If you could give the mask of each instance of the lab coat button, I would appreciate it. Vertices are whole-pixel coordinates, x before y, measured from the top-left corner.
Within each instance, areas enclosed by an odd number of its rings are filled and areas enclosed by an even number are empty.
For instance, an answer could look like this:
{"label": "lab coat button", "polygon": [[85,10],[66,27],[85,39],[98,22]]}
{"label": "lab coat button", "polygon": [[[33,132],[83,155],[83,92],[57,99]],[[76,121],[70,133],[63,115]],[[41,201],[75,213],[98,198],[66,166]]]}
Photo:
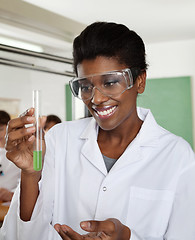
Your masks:
{"label": "lab coat button", "polygon": [[103,187],[103,191],[106,191],[108,189],[105,187]]}

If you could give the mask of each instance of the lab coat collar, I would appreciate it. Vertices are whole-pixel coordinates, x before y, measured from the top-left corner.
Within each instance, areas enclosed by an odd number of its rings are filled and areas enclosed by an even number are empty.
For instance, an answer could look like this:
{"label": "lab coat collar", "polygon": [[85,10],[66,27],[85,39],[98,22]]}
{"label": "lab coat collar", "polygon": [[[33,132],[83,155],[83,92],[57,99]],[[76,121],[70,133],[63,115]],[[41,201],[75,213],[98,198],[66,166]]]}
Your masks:
{"label": "lab coat collar", "polygon": [[91,118],[91,120],[88,125],[83,132],[80,138],[84,140],[85,140],[85,142],[81,150],[81,154],[90,162],[101,172],[106,176],[107,175],[107,171],[101,152],[97,143],[98,130],[99,128],[94,118]]}
{"label": "lab coat collar", "polygon": [[[141,154],[140,147],[146,146],[149,147],[153,147],[157,146],[158,142],[159,134],[159,127],[154,118],[150,110],[149,109],[137,108],[139,118],[144,121],[140,130],[136,137],[127,148],[123,154],[119,159],[121,161],[117,161],[113,167],[112,172],[115,167],[124,167],[130,163],[137,161],[142,159]],[[97,168],[105,175],[107,175],[107,170],[104,163],[101,152],[98,146],[97,141],[98,130],[98,126],[94,118],[91,118],[89,123],[83,132],[80,137],[81,139],[86,140],[82,148],[81,153],[87,159]],[[136,158],[129,161],[123,161],[123,159],[128,157],[129,152],[130,150],[132,155],[136,156]]]}
{"label": "lab coat collar", "polygon": [[92,116],[91,120],[87,126],[82,133],[80,137],[82,139],[93,139],[97,140],[98,132],[99,127],[98,127],[97,123],[93,117]]}
{"label": "lab coat collar", "polygon": [[156,147],[158,144],[160,135],[161,135],[163,130],[162,129],[156,122],[152,113],[149,109],[146,109],[138,107],[137,110],[139,118],[143,121],[142,127],[141,128],[139,132],[139,140],[140,146],[147,146]]}

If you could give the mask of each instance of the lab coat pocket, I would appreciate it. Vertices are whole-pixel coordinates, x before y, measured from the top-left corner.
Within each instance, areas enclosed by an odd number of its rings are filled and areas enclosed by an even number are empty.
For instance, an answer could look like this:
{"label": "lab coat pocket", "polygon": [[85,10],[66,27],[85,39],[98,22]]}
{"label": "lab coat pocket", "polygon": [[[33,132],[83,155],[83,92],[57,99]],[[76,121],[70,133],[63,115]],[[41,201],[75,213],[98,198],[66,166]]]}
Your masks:
{"label": "lab coat pocket", "polygon": [[151,237],[155,239],[163,236],[166,231],[168,224],[170,216],[174,198],[174,192],[166,190],[153,190],[142,188],[136,187],[132,187],[130,191],[130,202],[128,214],[127,219],[128,225],[141,236],[143,236],[143,239]]}

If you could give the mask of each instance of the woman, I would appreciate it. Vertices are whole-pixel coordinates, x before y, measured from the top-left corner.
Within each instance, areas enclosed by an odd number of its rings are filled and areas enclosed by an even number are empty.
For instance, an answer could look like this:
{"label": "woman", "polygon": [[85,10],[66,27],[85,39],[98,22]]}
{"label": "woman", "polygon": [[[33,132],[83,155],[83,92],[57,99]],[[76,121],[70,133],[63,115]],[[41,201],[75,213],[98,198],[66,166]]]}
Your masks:
{"label": "woman", "polygon": [[93,117],[76,121],[59,124],[49,131],[43,144],[44,165],[43,172],[34,172],[32,165],[32,145],[35,138],[33,134],[35,130],[34,126],[25,130],[24,125],[28,123],[34,123],[33,109],[29,110],[24,116],[11,121],[8,128],[7,145],[7,157],[22,169],[21,180],[21,185],[14,197],[10,210],[7,216],[1,233],[4,239],[8,240],[21,239],[33,239],[49,240],[53,239],[78,240],[104,239],[115,240],[161,240],[165,239],[172,240],[195,239],[194,221],[195,217],[195,190],[194,186],[195,174],[195,156],[188,143],[159,126],[154,119],[151,112],[146,109],[136,108],[136,101],[137,95],[143,93],[145,86],[147,65],[145,59],[145,48],[142,39],[135,33],[123,25],[112,23],[98,22],[89,26],[75,39],[73,49],[74,67],[77,78],[70,81],[71,88],[75,96],[83,100]]}

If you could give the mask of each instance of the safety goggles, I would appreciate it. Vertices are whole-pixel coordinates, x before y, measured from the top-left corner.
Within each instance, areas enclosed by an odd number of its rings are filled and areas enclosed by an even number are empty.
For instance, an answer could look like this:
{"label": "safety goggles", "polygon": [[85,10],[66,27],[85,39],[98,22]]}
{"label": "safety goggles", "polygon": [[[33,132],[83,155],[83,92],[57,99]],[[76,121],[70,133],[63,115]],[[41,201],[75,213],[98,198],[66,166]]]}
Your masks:
{"label": "safety goggles", "polygon": [[130,89],[133,85],[133,79],[132,74],[130,69],[122,69],[124,70],[119,70],[101,73],[102,74],[94,74],[79,78],[74,78],[71,80],[69,82],[71,90],[74,96],[84,101],[88,100],[93,98],[95,90],[96,89],[100,91],[103,95],[111,97],[115,97],[120,95],[128,89]]}

